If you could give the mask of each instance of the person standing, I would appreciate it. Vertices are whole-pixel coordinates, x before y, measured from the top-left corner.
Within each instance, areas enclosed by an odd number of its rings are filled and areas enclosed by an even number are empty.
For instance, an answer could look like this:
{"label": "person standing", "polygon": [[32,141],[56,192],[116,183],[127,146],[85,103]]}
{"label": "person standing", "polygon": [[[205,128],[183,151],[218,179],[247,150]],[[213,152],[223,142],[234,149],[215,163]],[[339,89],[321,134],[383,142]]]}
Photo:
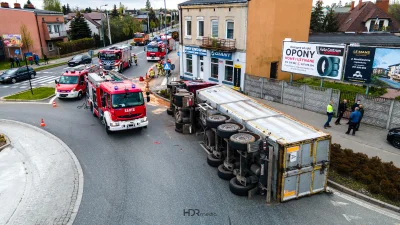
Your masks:
{"label": "person standing", "polygon": [[44,58],[45,64],[48,64],[48,60],[47,55],[44,54],[43,56]]}
{"label": "person standing", "polygon": [[351,110],[352,108],[352,112],[354,112],[356,107],[360,107],[358,106],[362,103],[360,102],[362,101],[358,100],[352,105]]}
{"label": "person standing", "polygon": [[17,55],[14,56],[14,60],[16,63],[17,67],[20,67],[20,61],[18,57],[17,56]]}
{"label": "person standing", "polygon": [[14,68],[14,58],[12,57],[10,57],[9,60],[11,64],[10,66],[12,66],[9,68]]}
{"label": "person standing", "polygon": [[359,111],[359,107],[356,107],[354,112],[351,113],[349,121],[349,126],[347,131],[346,134],[350,134],[350,131],[353,130],[352,135],[354,136],[356,131],[356,127],[358,123],[359,122],[361,117],[361,113]]}
{"label": "person standing", "polygon": [[36,65],[40,66],[39,61],[39,57],[35,52],[34,55],[34,60]]}
{"label": "person standing", "polygon": [[360,104],[359,107],[359,111],[361,115],[359,120],[356,126],[356,131],[358,131],[360,126],[360,124],[364,114],[364,109],[362,104]]}
{"label": "person standing", "polygon": [[326,123],[324,125],[325,130],[327,127],[331,127],[330,124],[331,120],[333,116],[333,101],[329,101],[331,102],[327,105],[327,114],[328,118]]}
{"label": "person standing", "polygon": [[337,120],[335,122],[336,125],[341,125],[340,122],[343,116],[345,111],[346,111],[347,107],[347,101],[345,98],[342,103],[339,104],[339,110],[338,108],[339,114]]}

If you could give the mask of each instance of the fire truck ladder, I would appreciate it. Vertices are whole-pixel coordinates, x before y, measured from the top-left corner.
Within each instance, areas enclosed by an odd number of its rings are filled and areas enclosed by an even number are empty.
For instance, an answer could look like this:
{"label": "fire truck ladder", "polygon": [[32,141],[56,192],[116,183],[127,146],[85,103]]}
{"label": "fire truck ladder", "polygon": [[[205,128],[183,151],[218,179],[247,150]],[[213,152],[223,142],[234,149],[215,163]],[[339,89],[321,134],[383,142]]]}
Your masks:
{"label": "fire truck ladder", "polygon": [[118,72],[114,71],[109,71],[109,76],[111,76],[111,78],[115,81],[129,80],[129,78],[128,78],[122,74]]}

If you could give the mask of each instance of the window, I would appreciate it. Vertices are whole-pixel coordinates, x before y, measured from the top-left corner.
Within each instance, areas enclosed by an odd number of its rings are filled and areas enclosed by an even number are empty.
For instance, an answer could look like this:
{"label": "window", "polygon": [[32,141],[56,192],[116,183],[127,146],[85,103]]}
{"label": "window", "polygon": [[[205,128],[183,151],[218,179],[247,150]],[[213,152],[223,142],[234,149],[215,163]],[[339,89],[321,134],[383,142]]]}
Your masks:
{"label": "window", "polygon": [[225,61],[225,80],[228,81],[232,82],[233,76],[233,61],[227,61],[229,60]]}
{"label": "window", "polygon": [[186,36],[191,36],[192,25],[191,27],[191,21],[186,21]]}
{"label": "window", "polygon": [[114,94],[111,96],[112,100],[112,108],[116,109],[121,108],[126,108],[136,106],[143,105],[144,103],[142,92],[135,92],[131,93],[115,94]]}
{"label": "window", "polygon": [[234,37],[234,22],[230,21],[227,21],[227,25],[226,36],[227,39],[233,39]]}
{"label": "window", "polygon": [[198,37],[203,37],[204,35],[204,21],[198,21]]}
{"label": "window", "polygon": [[107,106],[110,107],[111,107],[111,95],[107,93],[106,95],[107,95],[106,99],[107,97]]}
{"label": "window", "polygon": [[48,42],[48,51],[53,51],[54,50],[54,46],[53,42]]}
{"label": "window", "polygon": [[47,25],[49,33],[51,34],[52,32],[52,26],[51,25]]}
{"label": "window", "polygon": [[192,55],[188,54],[186,54],[186,72],[192,73],[193,66],[192,63]]}
{"label": "window", "polygon": [[60,31],[59,32],[60,26],[61,25],[54,25],[54,29],[55,33],[59,33]]}
{"label": "window", "polygon": [[218,37],[218,20],[212,20],[211,23],[211,37]]}
{"label": "window", "polygon": [[214,78],[218,79],[218,59],[215,58],[211,58],[211,77]]}
{"label": "window", "polygon": [[273,79],[277,79],[277,78],[278,62],[273,62],[272,64],[271,62],[270,74],[270,78]]}

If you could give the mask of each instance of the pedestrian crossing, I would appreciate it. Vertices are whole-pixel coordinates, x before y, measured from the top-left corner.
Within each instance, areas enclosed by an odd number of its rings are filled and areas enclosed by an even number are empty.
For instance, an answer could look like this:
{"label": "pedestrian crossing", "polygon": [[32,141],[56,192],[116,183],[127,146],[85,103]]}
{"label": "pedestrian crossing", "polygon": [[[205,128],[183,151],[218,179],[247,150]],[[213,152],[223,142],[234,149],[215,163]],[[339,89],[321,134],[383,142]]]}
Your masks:
{"label": "pedestrian crossing", "polygon": [[[55,79],[56,79],[60,76],[43,75],[45,76],[35,77],[35,78],[31,80],[32,87],[38,87],[46,85],[50,83],[54,83]],[[4,88],[21,89],[25,89],[30,87],[29,82],[29,80],[25,80],[25,81],[18,82],[14,84],[4,84],[0,85],[0,88]]]}

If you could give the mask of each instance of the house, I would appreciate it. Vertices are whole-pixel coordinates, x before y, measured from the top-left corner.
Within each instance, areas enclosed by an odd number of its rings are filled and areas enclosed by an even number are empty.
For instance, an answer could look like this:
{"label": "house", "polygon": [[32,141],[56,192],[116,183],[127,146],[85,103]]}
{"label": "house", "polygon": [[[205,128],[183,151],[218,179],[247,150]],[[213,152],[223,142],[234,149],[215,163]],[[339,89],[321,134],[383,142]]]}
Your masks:
{"label": "house", "polygon": [[395,81],[400,82],[400,63],[398,64],[396,64],[388,66],[389,69],[388,74],[389,78]]}
{"label": "house", "polygon": [[377,46],[396,47],[400,47],[400,37],[394,34],[385,32],[381,32],[359,33],[348,33],[339,32],[335,33],[313,33],[309,35],[309,42],[333,43],[344,44],[350,45],[355,43],[366,46]]}
{"label": "house", "polygon": [[200,79],[211,82],[227,85],[239,89],[244,86],[244,73],[246,66],[246,31],[247,11],[248,0],[189,0],[178,5],[181,17],[180,44],[180,75],[181,79],[192,80]]}
{"label": "house", "polygon": [[[58,12],[36,9],[31,4],[31,8],[22,9],[19,3],[14,3],[14,8],[6,7],[2,2],[2,8],[0,8],[0,19],[1,23],[0,30],[0,34],[5,35],[21,35],[20,28],[22,24],[26,25],[27,29],[30,33],[33,43],[31,47],[24,46],[21,48],[22,52],[20,53],[21,57],[23,52],[30,52],[38,54],[42,58],[44,53],[49,57],[58,55],[54,44],[57,42],[67,41],[67,35],[62,12]],[[15,54],[15,50],[20,49],[15,47],[6,47],[5,50],[7,59],[10,56]]]}
{"label": "house", "polygon": [[[280,71],[279,66],[282,59],[282,46],[284,38],[290,38],[294,41],[308,41],[309,29],[311,16],[312,0],[299,0],[293,1],[269,0],[266,6],[265,1],[259,0],[250,0],[248,6],[247,32],[245,37],[247,41],[246,50],[246,74],[251,75],[276,79],[288,79],[291,74]],[[301,75],[295,75],[295,78]]]}
{"label": "house", "polygon": [[[94,12],[90,13],[82,13],[86,22],[87,22],[90,30],[91,30],[92,36],[94,35],[92,34],[96,34],[100,36],[100,40],[104,40],[103,39],[102,31],[103,33],[102,26],[103,22],[106,22],[104,13]],[[74,13],[69,13],[67,16],[67,21],[66,26],[67,32],[70,30],[71,22],[73,18],[74,18],[76,14]]]}
{"label": "house", "polygon": [[373,68],[373,74],[379,76],[386,77],[388,72],[387,69],[383,68]]}
{"label": "house", "polygon": [[367,32],[388,31],[397,32],[400,28],[400,23],[391,17],[388,13],[389,4],[389,0],[376,0],[376,3],[371,2],[369,1],[363,2],[363,0],[359,0],[357,7],[354,1],[351,2],[351,8],[349,12],[345,13],[337,13],[338,22],[340,27],[339,26],[339,31],[344,32]]}

